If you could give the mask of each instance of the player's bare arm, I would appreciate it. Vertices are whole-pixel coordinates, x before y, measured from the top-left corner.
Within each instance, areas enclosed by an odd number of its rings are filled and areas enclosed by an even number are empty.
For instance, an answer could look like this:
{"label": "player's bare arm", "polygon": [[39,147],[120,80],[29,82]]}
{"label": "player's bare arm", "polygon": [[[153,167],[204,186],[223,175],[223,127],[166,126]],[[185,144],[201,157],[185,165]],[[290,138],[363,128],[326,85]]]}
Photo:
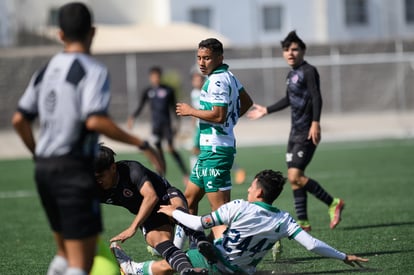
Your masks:
{"label": "player's bare arm", "polygon": [[253,102],[249,94],[243,89],[240,93],[239,96],[240,94],[240,117],[244,115],[249,109],[253,104]]}
{"label": "player's bare arm", "polygon": [[119,241],[123,242],[128,239],[135,235],[135,234],[138,229],[150,215],[156,205],[158,201],[157,195],[150,181],[146,181],[143,185],[140,190],[140,194],[144,197],[138,212],[130,226],[125,230],[109,240],[112,242],[115,241]]}
{"label": "player's bare arm", "polygon": [[313,144],[318,145],[321,139],[321,130],[320,123],[317,121],[313,121],[310,128],[308,136],[308,139],[312,139]]}
{"label": "player's bare arm", "polygon": [[12,119],[12,123],[16,131],[23,141],[25,145],[34,156],[35,151],[35,147],[36,143],[34,138],[32,129],[31,122],[24,118],[24,117],[21,112],[16,112],[13,117]]}
{"label": "player's bare arm", "polygon": [[258,119],[266,115],[267,115],[267,108],[264,106],[257,104],[253,104],[252,108],[247,114],[247,116],[248,118],[253,120]]}
{"label": "player's bare arm", "polygon": [[186,103],[177,103],[176,108],[176,114],[180,116],[191,116],[207,121],[215,123],[224,123],[226,119],[227,109],[227,107],[217,106],[213,106],[213,110],[199,110],[194,108],[188,104]]}
{"label": "player's bare arm", "polygon": [[139,147],[154,166],[157,172],[161,174],[165,174],[165,166],[159,156],[154,149],[149,146],[147,142],[135,136],[129,134],[117,126],[109,117],[101,115],[93,115],[88,118],[86,122],[86,127],[90,130],[98,132],[112,139]]}

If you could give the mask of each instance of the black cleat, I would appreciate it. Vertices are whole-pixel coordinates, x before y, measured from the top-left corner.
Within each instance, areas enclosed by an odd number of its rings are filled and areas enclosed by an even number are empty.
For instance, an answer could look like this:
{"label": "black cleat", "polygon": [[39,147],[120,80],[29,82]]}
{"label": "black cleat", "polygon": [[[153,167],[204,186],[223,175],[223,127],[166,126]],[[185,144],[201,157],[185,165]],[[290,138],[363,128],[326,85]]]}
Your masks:
{"label": "black cleat", "polygon": [[180,275],[193,275],[202,274],[207,275],[209,274],[208,269],[198,268],[188,268],[183,271],[182,271]]}
{"label": "black cleat", "polygon": [[207,260],[209,264],[212,264],[217,263],[218,260],[217,256],[216,251],[213,244],[211,242],[205,241],[200,241],[197,243],[197,247],[199,251]]}

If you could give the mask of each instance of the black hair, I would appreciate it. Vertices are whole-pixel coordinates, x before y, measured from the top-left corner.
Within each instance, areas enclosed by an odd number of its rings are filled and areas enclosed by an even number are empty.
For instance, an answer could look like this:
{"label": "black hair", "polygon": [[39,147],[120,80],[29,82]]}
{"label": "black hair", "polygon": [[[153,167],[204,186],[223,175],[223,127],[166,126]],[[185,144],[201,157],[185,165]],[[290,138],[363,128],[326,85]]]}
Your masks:
{"label": "black hair", "polygon": [[162,72],[162,68],[159,66],[154,66],[149,69],[149,73],[156,73],[161,76],[163,71]]}
{"label": "black hair", "polygon": [[281,41],[281,45],[283,49],[288,48],[289,48],[292,43],[297,43],[299,47],[303,50],[306,50],[306,45],[301,38],[297,35],[295,30],[294,30],[290,32],[289,33],[285,38],[285,39]]}
{"label": "black hair", "polygon": [[92,27],[92,14],[85,4],[78,2],[73,2],[64,5],[59,9],[58,16],[59,27],[63,32],[66,39],[73,41],[84,41],[87,37]]}
{"label": "black hair", "polygon": [[272,204],[275,199],[279,196],[283,189],[283,187],[286,181],[286,179],[281,172],[277,171],[275,171],[268,169],[270,170],[264,170],[256,174],[255,179],[257,179],[257,183],[260,188],[262,188],[263,192],[263,200],[267,203]]}
{"label": "black hair", "polygon": [[206,48],[211,50],[211,52],[215,53],[218,55],[222,55],[224,51],[223,50],[223,46],[221,42],[215,38],[209,38],[204,40],[203,40],[199,43],[198,48]]}
{"label": "black hair", "polygon": [[110,168],[113,163],[115,162],[115,158],[113,157],[117,154],[111,149],[101,144],[99,144],[99,150],[94,162],[94,166],[95,172],[100,173]]}

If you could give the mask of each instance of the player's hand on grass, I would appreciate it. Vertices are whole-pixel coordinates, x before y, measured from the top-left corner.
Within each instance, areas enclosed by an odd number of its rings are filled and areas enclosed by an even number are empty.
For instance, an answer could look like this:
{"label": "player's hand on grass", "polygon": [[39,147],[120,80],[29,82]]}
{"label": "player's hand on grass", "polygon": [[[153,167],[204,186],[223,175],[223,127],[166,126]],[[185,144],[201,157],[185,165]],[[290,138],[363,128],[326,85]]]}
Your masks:
{"label": "player's hand on grass", "polygon": [[162,213],[167,215],[168,216],[172,217],[173,214],[172,214],[175,209],[176,211],[176,207],[172,205],[160,205],[160,209],[159,207],[158,213]]}
{"label": "player's hand on grass", "polygon": [[250,119],[254,120],[262,117],[266,115],[267,113],[267,108],[264,106],[257,104],[253,104],[252,108],[251,110],[247,112],[247,117]]}
{"label": "player's hand on grass", "polygon": [[362,267],[363,267],[361,263],[362,262],[366,262],[370,261],[366,258],[359,257],[354,255],[346,255],[346,260],[345,258],[344,263],[349,265],[353,267],[357,266]]}
{"label": "player's hand on grass", "polygon": [[116,236],[110,239],[110,242],[120,241],[122,243],[128,239],[134,236],[136,232],[136,229],[132,227],[129,227],[129,228],[125,230]]}

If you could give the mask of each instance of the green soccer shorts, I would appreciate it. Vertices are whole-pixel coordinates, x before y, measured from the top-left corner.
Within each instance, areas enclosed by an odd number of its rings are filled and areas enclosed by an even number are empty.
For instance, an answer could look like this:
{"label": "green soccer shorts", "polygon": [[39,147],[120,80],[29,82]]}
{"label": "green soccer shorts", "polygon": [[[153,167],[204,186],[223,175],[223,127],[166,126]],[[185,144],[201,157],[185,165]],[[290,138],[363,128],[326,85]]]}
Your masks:
{"label": "green soccer shorts", "polygon": [[198,157],[198,159],[191,172],[190,181],[198,186],[206,192],[206,193],[213,192],[230,190],[232,185],[231,182],[231,169],[233,165],[234,159],[234,153],[228,154],[219,153],[208,151],[201,151]]}

